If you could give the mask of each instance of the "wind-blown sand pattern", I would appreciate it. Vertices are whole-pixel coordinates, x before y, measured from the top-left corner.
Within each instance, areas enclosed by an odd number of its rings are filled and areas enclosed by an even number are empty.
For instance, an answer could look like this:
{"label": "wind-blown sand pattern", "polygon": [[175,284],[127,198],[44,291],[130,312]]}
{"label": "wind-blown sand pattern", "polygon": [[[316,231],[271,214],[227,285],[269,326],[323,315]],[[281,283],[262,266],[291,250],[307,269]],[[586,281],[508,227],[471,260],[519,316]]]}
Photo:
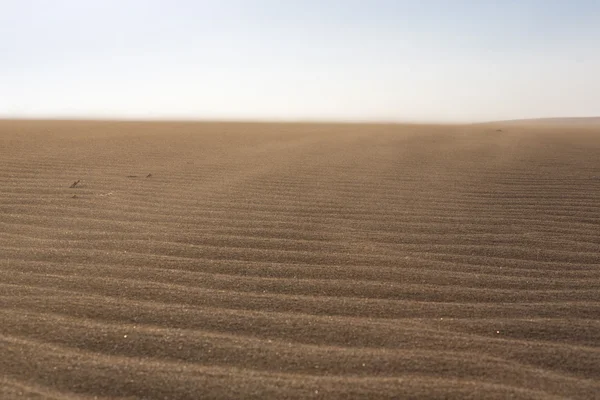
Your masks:
{"label": "wind-blown sand pattern", "polygon": [[425,126],[278,124],[3,121],[0,128],[0,398],[145,398],[149,399],[270,398],[278,399],[419,398],[561,398],[600,399],[600,126]]}

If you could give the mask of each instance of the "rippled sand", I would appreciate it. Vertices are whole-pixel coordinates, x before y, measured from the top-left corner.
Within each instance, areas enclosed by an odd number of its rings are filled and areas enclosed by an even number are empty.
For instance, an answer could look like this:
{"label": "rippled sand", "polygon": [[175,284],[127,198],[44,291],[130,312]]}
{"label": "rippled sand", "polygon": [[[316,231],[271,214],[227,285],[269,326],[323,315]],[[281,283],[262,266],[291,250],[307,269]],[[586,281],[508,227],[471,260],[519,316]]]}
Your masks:
{"label": "rippled sand", "polygon": [[284,399],[415,398],[600,398],[600,126],[527,124],[454,126],[17,121],[0,121],[0,398]]}

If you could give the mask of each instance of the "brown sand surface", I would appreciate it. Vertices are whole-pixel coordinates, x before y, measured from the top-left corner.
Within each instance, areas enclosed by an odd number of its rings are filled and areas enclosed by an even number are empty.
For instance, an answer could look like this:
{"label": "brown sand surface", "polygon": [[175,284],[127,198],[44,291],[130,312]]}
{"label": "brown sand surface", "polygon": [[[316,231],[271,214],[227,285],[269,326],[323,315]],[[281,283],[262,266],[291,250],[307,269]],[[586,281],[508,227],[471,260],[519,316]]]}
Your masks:
{"label": "brown sand surface", "polygon": [[0,121],[0,398],[255,399],[445,398],[600,399],[600,127],[581,125],[451,126],[49,121]]}

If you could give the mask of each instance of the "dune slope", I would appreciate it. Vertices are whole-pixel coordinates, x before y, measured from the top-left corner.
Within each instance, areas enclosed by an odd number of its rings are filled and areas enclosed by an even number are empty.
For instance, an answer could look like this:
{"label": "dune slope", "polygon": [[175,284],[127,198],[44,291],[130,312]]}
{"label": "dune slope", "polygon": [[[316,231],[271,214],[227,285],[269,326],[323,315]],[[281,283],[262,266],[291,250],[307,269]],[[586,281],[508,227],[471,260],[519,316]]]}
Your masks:
{"label": "dune slope", "polygon": [[502,131],[480,126],[425,126],[44,121],[0,121],[0,398],[102,398],[195,399],[262,398],[518,398],[600,398],[600,130],[596,127],[505,127]]}

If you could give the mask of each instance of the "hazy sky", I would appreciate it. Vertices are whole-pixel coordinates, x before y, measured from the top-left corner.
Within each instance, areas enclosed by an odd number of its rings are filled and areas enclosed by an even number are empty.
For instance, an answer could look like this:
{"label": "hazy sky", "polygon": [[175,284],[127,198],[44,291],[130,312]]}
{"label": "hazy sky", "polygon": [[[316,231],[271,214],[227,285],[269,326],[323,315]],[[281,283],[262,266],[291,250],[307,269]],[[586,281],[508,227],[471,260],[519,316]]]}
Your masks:
{"label": "hazy sky", "polygon": [[600,0],[392,0],[287,0],[0,0],[0,116],[240,119],[282,119],[422,121],[476,121],[535,117],[600,115]]}

